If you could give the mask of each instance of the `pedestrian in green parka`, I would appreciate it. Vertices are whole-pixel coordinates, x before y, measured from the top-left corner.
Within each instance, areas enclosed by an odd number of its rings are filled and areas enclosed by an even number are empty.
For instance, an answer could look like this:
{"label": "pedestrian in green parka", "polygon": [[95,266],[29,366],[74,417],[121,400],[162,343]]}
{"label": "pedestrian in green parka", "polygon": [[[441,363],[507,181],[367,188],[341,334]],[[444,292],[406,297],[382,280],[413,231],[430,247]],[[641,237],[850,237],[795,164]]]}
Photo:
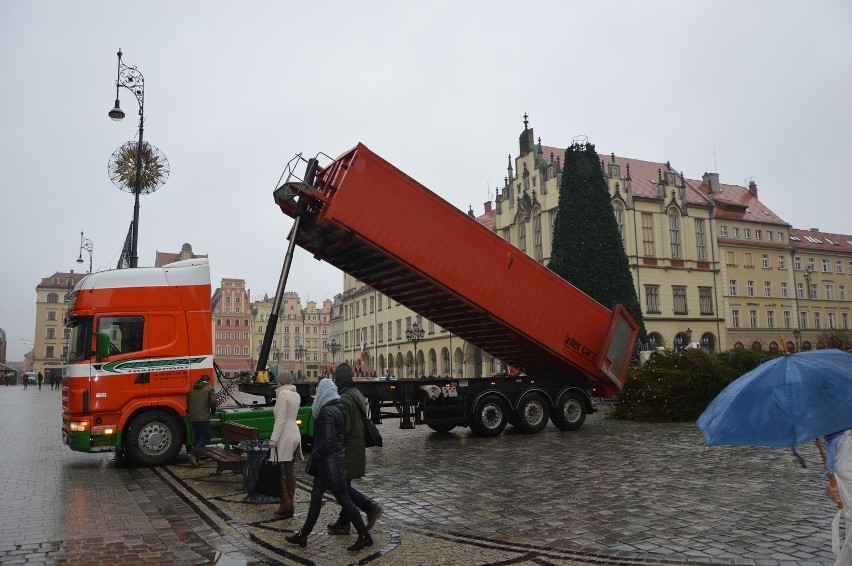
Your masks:
{"label": "pedestrian in green parka", "polygon": [[214,389],[210,384],[210,376],[204,373],[190,390],[187,395],[187,413],[193,432],[193,446],[190,453],[189,458],[193,466],[197,466],[199,455],[197,449],[206,446],[211,440],[210,418],[215,414],[217,403]]}

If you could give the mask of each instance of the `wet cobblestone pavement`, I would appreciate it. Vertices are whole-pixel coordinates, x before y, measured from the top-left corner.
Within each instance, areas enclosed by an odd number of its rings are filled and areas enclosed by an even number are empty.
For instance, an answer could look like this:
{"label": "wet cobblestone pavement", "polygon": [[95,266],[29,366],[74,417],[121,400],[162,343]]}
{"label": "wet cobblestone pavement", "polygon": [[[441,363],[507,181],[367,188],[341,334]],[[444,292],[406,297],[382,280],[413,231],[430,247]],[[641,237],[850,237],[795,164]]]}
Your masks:
{"label": "wet cobblestone pavement", "polygon": [[386,511],[373,530],[375,545],[356,554],[345,550],[355,537],[327,535],[324,525],[336,517],[338,506],[328,502],[305,549],[285,543],[283,537],[301,526],[308,508],[309,481],[298,464],[297,513],[293,519],[275,519],[272,505],[244,504],[241,477],[227,472],[217,477],[212,462],[193,469],[183,457],[173,465],[151,469],[122,468],[113,461],[112,454],[79,454],[62,446],[59,391],[0,387],[0,438],[4,452],[0,464],[0,564],[317,564],[435,565],[716,564],[758,565],[831,564],[830,523],[835,510],[825,494],[817,448],[806,444],[800,451],[811,466],[802,470],[787,450],[745,447],[704,449],[699,431],[691,423],[649,424],[606,420],[601,413],[591,416],[580,431],[566,434],[551,427],[532,437],[509,430],[497,439],[475,438],[464,428],[440,435],[424,427],[400,431],[391,419],[380,425],[386,446],[368,450],[368,477],[355,484],[382,504]]}

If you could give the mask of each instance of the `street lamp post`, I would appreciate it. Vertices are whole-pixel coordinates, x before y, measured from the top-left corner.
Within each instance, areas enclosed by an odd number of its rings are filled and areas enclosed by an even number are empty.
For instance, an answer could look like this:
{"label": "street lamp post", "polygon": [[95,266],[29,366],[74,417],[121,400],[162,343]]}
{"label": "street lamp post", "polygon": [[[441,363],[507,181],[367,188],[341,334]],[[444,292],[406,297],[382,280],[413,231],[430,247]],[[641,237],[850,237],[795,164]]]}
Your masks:
{"label": "street lamp post", "polygon": [[801,330],[798,328],[792,330],[796,344],[796,352],[801,351]]}
{"label": "street lamp post", "polygon": [[418,354],[417,345],[423,338],[424,334],[424,330],[416,321],[410,328],[406,330],[406,340],[414,344],[414,377],[417,378],[417,356]]}
{"label": "street lamp post", "polygon": [[336,363],[335,362],[335,357],[337,352],[340,351],[341,345],[333,338],[328,344],[327,348],[331,352],[332,356],[332,364]]}
{"label": "street lamp post", "polygon": [[116,92],[115,107],[108,113],[109,117],[115,121],[121,121],[126,115],[120,107],[119,100],[119,88],[124,87],[131,91],[137,99],[139,106],[139,125],[135,169],[134,200],[134,206],[131,245],[129,263],[131,268],[137,267],[138,263],[139,208],[139,203],[141,188],[143,139],[144,121],[144,76],[134,67],[129,67],[121,62],[122,54],[120,48],[117,53],[118,61],[116,85]]}
{"label": "street lamp post", "polygon": [[305,352],[305,348],[301,345],[297,345],[295,349],[295,353],[297,360],[301,360],[301,367],[299,370],[299,381],[303,380],[302,379],[304,364],[303,356]]}
{"label": "street lamp post", "polygon": [[81,236],[79,256],[78,255],[77,263],[81,264],[85,263],[82,257],[82,251],[87,251],[89,258],[89,269],[88,273],[92,274],[92,268],[93,244],[91,240],[84,237],[83,231],[81,231]]}

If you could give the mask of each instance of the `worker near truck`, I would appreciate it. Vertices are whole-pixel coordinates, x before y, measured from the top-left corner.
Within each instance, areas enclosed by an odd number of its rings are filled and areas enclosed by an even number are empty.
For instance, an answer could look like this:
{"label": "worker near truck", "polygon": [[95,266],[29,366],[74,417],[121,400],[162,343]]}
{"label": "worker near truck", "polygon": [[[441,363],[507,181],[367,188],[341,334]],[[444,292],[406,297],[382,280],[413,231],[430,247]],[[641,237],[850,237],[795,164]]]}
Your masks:
{"label": "worker near truck", "polygon": [[187,413],[193,433],[193,445],[189,457],[191,464],[197,467],[200,455],[196,449],[206,446],[211,440],[210,418],[214,415],[217,406],[214,389],[210,384],[210,375],[203,374],[187,394]]}
{"label": "worker near truck", "polygon": [[269,447],[273,450],[279,465],[281,476],[281,490],[282,494],[279,507],[273,512],[283,518],[291,518],[294,514],[294,500],[296,484],[296,479],[294,473],[294,460],[297,454],[302,459],[301,446],[301,436],[297,422],[297,418],[301,399],[293,383],[293,374],[289,371],[281,371],[276,378],[276,400],[273,412],[275,417],[273,429],[269,441]]}
{"label": "worker near truck", "polygon": [[[353,371],[350,365],[344,362],[338,365],[334,371],[334,381],[343,406],[347,424],[347,434],[345,442],[346,460],[346,478],[348,494],[353,503],[367,515],[366,527],[369,532],[383,513],[383,506],[369,499],[352,485],[352,480],[363,478],[365,474],[366,464],[366,450],[362,415],[366,415],[367,403],[363,395],[355,386],[353,380]],[[333,523],[329,523],[327,527],[330,534],[350,534],[350,524],[342,509],[339,518]]]}

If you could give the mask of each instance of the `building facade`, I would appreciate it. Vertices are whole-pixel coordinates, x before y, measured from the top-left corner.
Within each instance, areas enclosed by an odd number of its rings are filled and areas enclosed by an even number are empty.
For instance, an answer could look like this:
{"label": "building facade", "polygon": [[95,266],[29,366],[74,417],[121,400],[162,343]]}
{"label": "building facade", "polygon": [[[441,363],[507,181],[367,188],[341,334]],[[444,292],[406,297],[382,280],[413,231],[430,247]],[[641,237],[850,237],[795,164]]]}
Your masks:
{"label": "building facade", "polygon": [[35,332],[31,371],[42,374],[46,379],[50,377],[61,377],[65,359],[67,355],[67,340],[70,332],[64,328],[64,321],[67,310],[67,297],[74,287],[86,274],[71,272],[58,272],[41,280],[36,289],[36,301]]}
{"label": "building facade", "polygon": [[252,371],[251,358],[252,316],[249,294],[243,279],[223,278],[220,287],[214,291],[211,302],[214,342],[214,359],[222,371],[229,377],[241,371]]}

